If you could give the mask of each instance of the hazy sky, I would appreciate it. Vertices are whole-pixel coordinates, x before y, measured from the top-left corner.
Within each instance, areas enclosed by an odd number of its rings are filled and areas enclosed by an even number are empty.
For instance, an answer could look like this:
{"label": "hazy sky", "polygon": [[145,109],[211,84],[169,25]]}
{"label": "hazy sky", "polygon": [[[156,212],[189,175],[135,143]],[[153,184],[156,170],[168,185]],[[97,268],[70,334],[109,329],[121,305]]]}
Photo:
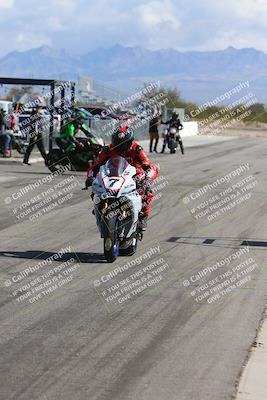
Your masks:
{"label": "hazy sky", "polygon": [[182,51],[191,50],[209,50],[222,49],[231,45],[238,48],[245,47],[254,47],[267,52],[267,0],[134,0],[15,0],[0,0],[0,57],[12,50],[25,50],[43,45],[50,45],[56,48],[64,48],[73,53],[82,53],[98,47],[109,47],[116,43],[131,46],[139,45],[151,49],[155,49],[172,47]]}

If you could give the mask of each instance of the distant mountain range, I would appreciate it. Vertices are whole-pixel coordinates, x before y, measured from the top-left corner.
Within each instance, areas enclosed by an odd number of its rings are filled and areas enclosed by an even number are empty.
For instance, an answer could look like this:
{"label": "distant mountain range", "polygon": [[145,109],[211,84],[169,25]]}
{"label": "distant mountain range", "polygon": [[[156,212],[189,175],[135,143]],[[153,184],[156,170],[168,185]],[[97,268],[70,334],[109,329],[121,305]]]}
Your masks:
{"label": "distant mountain range", "polygon": [[7,77],[27,77],[61,79],[75,79],[79,76],[88,76],[114,87],[126,94],[141,86],[145,81],[160,80],[162,85],[170,87],[176,86],[182,93],[184,99],[201,103],[222,94],[241,81],[249,80],[251,84],[250,89],[255,93],[259,100],[267,103],[267,92],[265,88],[267,83],[267,54],[253,48],[236,49],[232,47],[219,51],[201,52],[197,51],[187,52],[180,52],[173,49],[166,49],[154,51],[145,49],[141,47],[126,47],[119,45],[115,45],[108,49],[100,48],[81,55],[73,55],[64,50],[57,50],[47,46],[40,47],[23,52],[14,51],[0,59],[0,76]]}

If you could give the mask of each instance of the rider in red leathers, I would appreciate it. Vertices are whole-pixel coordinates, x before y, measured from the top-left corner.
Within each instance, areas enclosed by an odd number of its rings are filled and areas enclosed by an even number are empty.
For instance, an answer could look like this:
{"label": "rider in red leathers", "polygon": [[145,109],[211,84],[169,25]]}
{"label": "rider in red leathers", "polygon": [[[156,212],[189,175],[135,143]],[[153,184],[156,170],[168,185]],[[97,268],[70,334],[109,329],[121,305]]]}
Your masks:
{"label": "rider in red leathers", "polygon": [[137,173],[136,177],[137,185],[139,188],[139,192],[142,197],[143,206],[141,212],[142,212],[140,220],[142,230],[145,230],[147,226],[147,220],[151,210],[151,206],[150,204],[154,197],[150,187],[152,183],[158,176],[159,170],[148,158],[143,148],[134,139],[134,131],[126,126],[122,126],[112,134],[112,142],[109,146],[105,146],[99,154],[95,164],[89,168],[87,175],[86,188],[90,187],[99,170],[101,165],[105,164],[107,160],[111,157],[121,156],[127,160],[129,164],[135,167]]}

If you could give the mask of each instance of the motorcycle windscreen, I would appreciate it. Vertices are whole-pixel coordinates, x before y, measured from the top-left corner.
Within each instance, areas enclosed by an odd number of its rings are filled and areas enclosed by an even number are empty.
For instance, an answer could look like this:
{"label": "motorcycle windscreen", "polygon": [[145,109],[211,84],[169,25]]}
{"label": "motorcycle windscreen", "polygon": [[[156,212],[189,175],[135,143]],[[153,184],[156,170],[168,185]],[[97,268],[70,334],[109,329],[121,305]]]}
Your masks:
{"label": "motorcycle windscreen", "polygon": [[106,175],[110,177],[114,177],[115,176],[120,177],[129,165],[127,161],[122,157],[120,156],[115,156],[117,157],[113,157],[108,160],[105,166],[106,171]]}
{"label": "motorcycle windscreen", "polygon": [[122,157],[118,156],[117,157],[113,157],[108,160],[105,166],[105,176],[102,178],[105,189],[109,191],[115,192],[119,192],[121,189],[125,181],[125,177],[121,175],[123,175],[123,173],[128,166],[128,162]]}

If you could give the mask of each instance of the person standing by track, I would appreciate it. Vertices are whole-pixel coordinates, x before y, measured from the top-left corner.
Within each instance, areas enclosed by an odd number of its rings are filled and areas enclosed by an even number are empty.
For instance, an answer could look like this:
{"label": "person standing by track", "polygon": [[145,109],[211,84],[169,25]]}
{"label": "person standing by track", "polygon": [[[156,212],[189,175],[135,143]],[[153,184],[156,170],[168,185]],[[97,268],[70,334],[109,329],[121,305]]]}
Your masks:
{"label": "person standing by track", "polygon": [[42,115],[43,110],[42,106],[38,105],[35,110],[34,109],[31,115],[28,128],[29,132],[30,139],[29,144],[26,150],[23,162],[23,164],[28,165],[32,165],[29,163],[29,159],[32,151],[35,145],[36,144],[45,162],[46,162],[47,155],[46,154],[44,145],[43,138],[44,119]]}

